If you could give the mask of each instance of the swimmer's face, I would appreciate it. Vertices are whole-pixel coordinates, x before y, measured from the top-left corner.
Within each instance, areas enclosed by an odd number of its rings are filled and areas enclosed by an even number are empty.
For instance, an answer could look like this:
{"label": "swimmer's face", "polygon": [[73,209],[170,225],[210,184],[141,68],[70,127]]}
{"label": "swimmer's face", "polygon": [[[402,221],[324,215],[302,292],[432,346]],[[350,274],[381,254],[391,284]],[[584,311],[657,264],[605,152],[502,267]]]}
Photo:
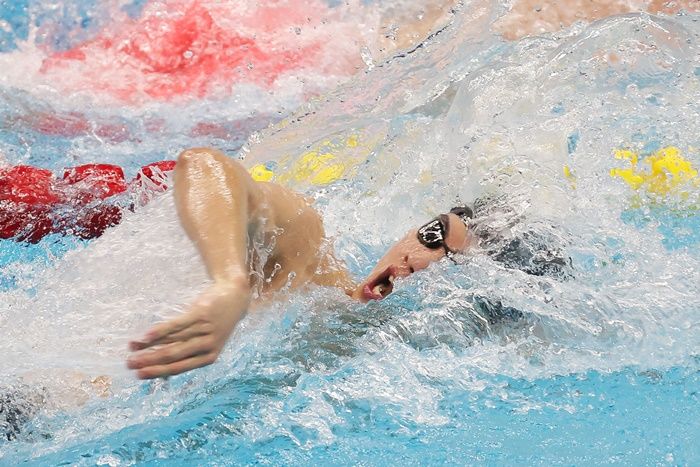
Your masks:
{"label": "swimmer's face", "polygon": [[[389,249],[385,255],[380,259],[371,273],[357,288],[352,296],[364,302],[371,300],[381,300],[392,292],[395,278],[408,276],[414,272],[427,268],[430,263],[444,258],[447,254],[444,247],[430,249],[418,240],[418,229],[413,229]],[[473,242],[472,235],[462,221],[457,215],[451,213],[444,216],[446,229],[444,242],[448,251],[459,252],[465,251]]]}

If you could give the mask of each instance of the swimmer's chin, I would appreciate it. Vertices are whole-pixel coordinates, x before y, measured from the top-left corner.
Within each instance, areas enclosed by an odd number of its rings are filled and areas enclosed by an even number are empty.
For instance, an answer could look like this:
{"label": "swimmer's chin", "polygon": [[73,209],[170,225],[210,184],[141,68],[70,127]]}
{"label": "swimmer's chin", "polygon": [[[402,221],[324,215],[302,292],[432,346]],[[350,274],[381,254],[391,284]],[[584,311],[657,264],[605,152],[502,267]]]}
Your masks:
{"label": "swimmer's chin", "polygon": [[366,303],[373,300],[380,300],[384,297],[380,296],[375,296],[370,290],[368,285],[363,286],[365,287],[359,286],[353,290],[346,291],[346,294],[355,300],[359,301],[362,303]]}
{"label": "swimmer's chin", "polygon": [[363,283],[352,289],[344,291],[349,297],[362,303],[366,303],[373,300],[379,300],[384,297],[379,296],[378,298],[373,295],[368,285]]}
{"label": "swimmer's chin", "polygon": [[360,284],[354,291],[351,296],[365,304],[370,301],[378,301],[384,299],[393,292],[395,278],[399,276],[397,268],[390,266],[384,270],[371,276],[365,281]]}

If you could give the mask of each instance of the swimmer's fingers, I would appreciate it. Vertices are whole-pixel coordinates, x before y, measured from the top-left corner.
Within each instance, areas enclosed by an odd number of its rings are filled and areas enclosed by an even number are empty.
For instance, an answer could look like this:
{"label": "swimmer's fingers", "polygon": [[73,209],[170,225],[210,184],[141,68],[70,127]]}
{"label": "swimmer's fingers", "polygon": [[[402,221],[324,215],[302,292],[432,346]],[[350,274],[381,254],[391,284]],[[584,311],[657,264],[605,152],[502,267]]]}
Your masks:
{"label": "swimmer's fingers", "polygon": [[129,346],[131,350],[139,350],[157,345],[157,342],[169,336],[179,332],[191,326],[199,321],[199,316],[192,313],[187,313],[165,322],[154,325],[146,334],[144,337],[139,340],[130,342]]}
{"label": "swimmer's fingers", "polygon": [[140,379],[150,379],[175,375],[182,373],[214,363],[218,355],[217,351],[195,356],[182,360],[168,364],[150,366],[137,370],[137,377]]}
{"label": "swimmer's fingers", "polygon": [[184,342],[180,342],[163,346],[155,350],[149,351],[143,351],[133,355],[127,360],[127,368],[140,370],[156,366],[165,366],[202,355],[207,355],[216,349],[212,339],[208,337],[197,337]]}
{"label": "swimmer's fingers", "polygon": [[165,336],[154,341],[147,342],[143,340],[137,341],[131,341],[128,348],[132,351],[137,351],[158,345],[164,345],[176,342],[183,342],[192,338],[211,334],[213,330],[212,325],[204,322],[198,322],[182,330]]}

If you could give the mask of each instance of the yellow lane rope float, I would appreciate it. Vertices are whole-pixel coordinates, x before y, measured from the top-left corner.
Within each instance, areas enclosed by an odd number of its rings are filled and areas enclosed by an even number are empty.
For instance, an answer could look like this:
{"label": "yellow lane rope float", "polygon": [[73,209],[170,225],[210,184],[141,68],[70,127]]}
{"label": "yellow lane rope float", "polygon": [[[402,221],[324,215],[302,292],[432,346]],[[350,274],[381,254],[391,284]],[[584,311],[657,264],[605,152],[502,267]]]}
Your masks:
{"label": "yellow lane rope float", "polygon": [[568,180],[572,189],[576,189],[576,178],[571,169],[568,165],[564,165],[563,168],[563,173],[564,177]]}
{"label": "yellow lane rope float", "polygon": [[[679,201],[686,201],[693,195],[698,195],[700,191],[700,178],[697,170],[693,166],[692,162],[682,156],[680,150],[673,146],[667,146],[642,159],[637,152],[629,149],[618,149],[614,151],[614,158],[628,162],[628,167],[610,169],[609,173],[612,178],[621,180],[637,194],[633,204],[638,204],[642,202],[640,195],[645,195],[647,200],[657,203],[672,198]],[[563,165],[563,176],[569,181],[571,188],[576,188],[576,177],[569,165]]]}
{"label": "yellow lane rope float", "polygon": [[[326,185],[351,176],[357,165],[366,160],[370,152],[370,148],[366,146],[361,147],[358,135],[351,135],[336,141],[326,140],[319,144],[317,148],[306,152],[294,160],[287,156],[277,161],[272,161],[253,166],[250,170],[251,177],[257,181],[275,181],[282,184],[297,183],[308,183],[321,186]],[[343,154],[342,158],[339,154]]]}
{"label": "yellow lane rope float", "polygon": [[620,179],[635,191],[646,195],[654,201],[659,201],[670,196],[674,197],[682,201],[687,200],[691,194],[696,193],[700,185],[700,179],[697,171],[689,160],[685,159],[678,148],[673,146],[669,146],[659,150],[647,157],[640,163],[639,155],[632,150],[624,149],[616,150],[614,154],[615,158],[628,162],[629,166],[625,168],[614,168],[609,171],[611,177]]}

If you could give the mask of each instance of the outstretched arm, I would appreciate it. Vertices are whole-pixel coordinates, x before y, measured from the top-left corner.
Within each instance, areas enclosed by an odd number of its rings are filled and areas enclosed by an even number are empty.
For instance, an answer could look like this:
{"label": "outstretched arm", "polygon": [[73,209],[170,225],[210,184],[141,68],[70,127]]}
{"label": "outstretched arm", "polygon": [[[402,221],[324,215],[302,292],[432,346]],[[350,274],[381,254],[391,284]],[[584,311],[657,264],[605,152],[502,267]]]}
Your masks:
{"label": "outstretched arm", "polygon": [[168,321],[153,326],[142,339],[130,342],[130,349],[134,352],[127,361],[128,368],[137,370],[137,377],[144,379],[173,375],[213,363],[221,351],[233,329],[246,313],[251,297],[247,263],[247,233],[251,215],[258,210],[262,196],[257,186],[243,167],[220,152],[212,149],[189,149],[179,156],[175,172],[175,198],[177,210],[183,227],[198,249],[214,284],[197,298],[186,313]]}

